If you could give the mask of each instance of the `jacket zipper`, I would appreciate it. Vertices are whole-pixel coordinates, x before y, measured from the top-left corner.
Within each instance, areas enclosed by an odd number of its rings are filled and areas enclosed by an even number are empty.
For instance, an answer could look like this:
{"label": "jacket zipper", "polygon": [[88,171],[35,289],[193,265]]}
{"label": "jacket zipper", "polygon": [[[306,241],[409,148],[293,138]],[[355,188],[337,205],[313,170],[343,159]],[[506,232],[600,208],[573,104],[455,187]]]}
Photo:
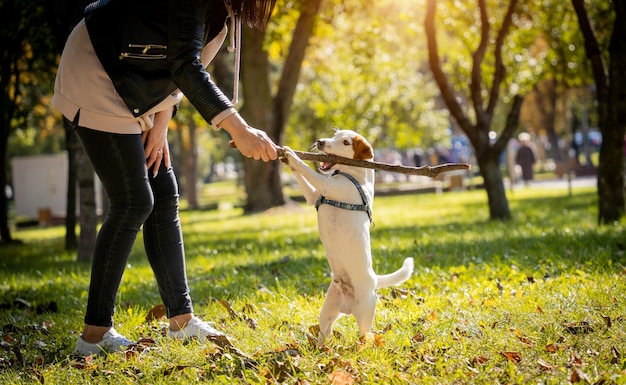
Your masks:
{"label": "jacket zipper", "polygon": [[141,53],[122,52],[119,57],[120,61],[126,58],[137,59],[162,59],[166,58],[166,54],[149,54],[148,51],[152,49],[167,49],[167,46],[163,45],[155,44],[132,44],[132,43],[127,46],[130,48],[142,48]]}

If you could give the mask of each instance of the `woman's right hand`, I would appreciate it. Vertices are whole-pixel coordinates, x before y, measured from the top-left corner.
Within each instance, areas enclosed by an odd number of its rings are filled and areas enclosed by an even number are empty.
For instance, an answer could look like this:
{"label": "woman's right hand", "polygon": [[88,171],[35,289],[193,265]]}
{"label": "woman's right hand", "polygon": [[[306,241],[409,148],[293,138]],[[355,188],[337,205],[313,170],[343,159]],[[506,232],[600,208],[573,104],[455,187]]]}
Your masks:
{"label": "woman's right hand", "polygon": [[262,160],[266,162],[277,159],[277,147],[265,132],[259,129],[249,126],[239,114],[235,113],[224,119],[219,126],[228,132],[234,142],[236,147],[244,156],[258,160]]}

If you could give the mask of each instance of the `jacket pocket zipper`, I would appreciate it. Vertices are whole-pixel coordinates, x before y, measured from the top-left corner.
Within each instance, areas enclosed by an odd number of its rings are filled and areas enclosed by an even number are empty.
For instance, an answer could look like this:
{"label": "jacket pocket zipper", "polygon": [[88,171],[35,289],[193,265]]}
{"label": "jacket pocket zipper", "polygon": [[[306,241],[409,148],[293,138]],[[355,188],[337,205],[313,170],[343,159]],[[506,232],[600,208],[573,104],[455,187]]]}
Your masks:
{"label": "jacket pocket zipper", "polygon": [[126,58],[137,59],[162,59],[166,58],[166,54],[151,54],[147,52],[152,49],[157,49],[164,50],[168,47],[164,45],[154,44],[129,44],[128,47],[132,49],[133,48],[142,48],[141,53],[127,52],[122,52],[119,57],[120,61]]}

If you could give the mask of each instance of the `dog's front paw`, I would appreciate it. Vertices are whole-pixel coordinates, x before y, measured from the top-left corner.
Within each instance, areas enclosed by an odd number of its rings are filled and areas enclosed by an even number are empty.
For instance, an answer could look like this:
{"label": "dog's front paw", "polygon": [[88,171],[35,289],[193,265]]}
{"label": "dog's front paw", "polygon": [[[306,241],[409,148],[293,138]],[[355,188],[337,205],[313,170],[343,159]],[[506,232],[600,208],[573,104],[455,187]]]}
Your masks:
{"label": "dog's front paw", "polygon": [[284,164],[289,167],[292,171],[296,171],[298,166],[301,161],[299,157],[288,147],[284,145],[283,149],[282,154],[279,159]]}

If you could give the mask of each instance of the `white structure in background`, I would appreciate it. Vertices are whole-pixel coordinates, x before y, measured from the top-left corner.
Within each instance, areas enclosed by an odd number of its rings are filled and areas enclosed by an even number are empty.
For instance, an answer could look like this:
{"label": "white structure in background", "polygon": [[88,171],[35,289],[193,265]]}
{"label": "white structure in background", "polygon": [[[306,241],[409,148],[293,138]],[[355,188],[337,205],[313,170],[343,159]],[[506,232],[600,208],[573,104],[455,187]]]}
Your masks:
{"label": "white structure in background", "polygon": [[[67,202],[68,157],[66,152],[58,154],[21,157],[15,157],[11,159],[13,187],[13,194],[16,216],[32,218],[42,220],[41,215],[46,216],[50,215],[55,218],[65,218]],[[100,213],[102,205],[100,182],[96,176],[96,200],[97,212]]]}

